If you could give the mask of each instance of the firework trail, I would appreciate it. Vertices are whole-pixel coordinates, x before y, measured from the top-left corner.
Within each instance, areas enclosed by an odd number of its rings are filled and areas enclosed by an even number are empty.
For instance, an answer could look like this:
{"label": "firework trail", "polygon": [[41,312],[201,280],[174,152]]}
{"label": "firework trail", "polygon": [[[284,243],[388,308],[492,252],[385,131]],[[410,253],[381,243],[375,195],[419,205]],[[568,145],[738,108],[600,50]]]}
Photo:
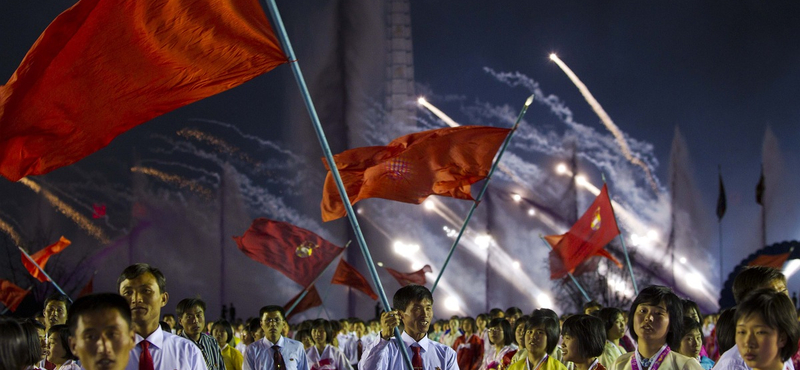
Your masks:
{"label": "firework trail", "polygon": [[242,151],[238,148],[219,138],[198,130],[187,128],[183,128],[177,132],[178,135],[189,139],[193,139],[201,142],[205,142],[217,148],[221,152],[227,153],[231,155],[237,155],[242,160],[256,166],[260,166],[261,164]]}
{"label": "firework trail", "polygon": [[0,219],[0,229],[8,235],[13,241],[17,247],[22,247],[22,238],[11,225],[5,222],[4,220]]}
{"label": "firework trail", "polygon": [[245,134],[235,125],[214,120],[204,119],[190,119],[190,121],[202,122],[206,123],[215,124],[232,130],[244,138],[257,142],[259,146],[271,149],[288,156],[294,161],[302,162],[303,160],[290,151],[282,148],[278,145],[270,141],[262,139],[254,135]]}
{"label": "firework trail", "polygon": [[[202,168],[191,166],[184,163],[167,161],[163,161],[154,159],[145,159],[140,162],[143,163],[150,163],[169,166],[174,166],[179,167],[193,171],[201,173],[209,177],[216,179],[215,185],[218,185],[220,181],[220,174],[215,172],[206,170]],[[201,179],[204,181],[209,181],[204,178]]]}
{"label": "firework trail", "polygon": [[421,97],[418,99],[418,103],[423,106],[429,110],[447,124],[451,127],[456,127],[461,126],[439,109],[431,104],[425,99],[426,98]]}
{"label": "firework trail", "polygon": [[62,201],[50,191],[41,187],[41,186],[26,177],[19,180],[18,182],[27,186],[37,194],[42,194],[48,202],[56,208],[60,212],[77,224],[81,228],[85,230],[88,234],[94,237],[102,243],[107,244],[110,240],[100,228],[93,224],[90,220]]}
{"label": "firework trail", "polygon": [[206,199],[210,199],[212,194],[210,190],[194,181],[186,179],[178,175],[168,174],[153,168],[146,167],[135,166],[131,168],[132,172],[140,173],[158,178],[162,181],[173,184],[182,189],[187,188],[201,195]]}
{"label": "firework trail", "polygon": [[652,175],[648,166],[638,158],[633,156],[631,151],[625,139],[624,135],[606,112],[593,96],[585,85],[569,67],[554,54],[550,54],[550,59],[554,61],[565,73],[576,86],[598,116],[607,128],[613,134],[625,157],[632,163],[642,168],[645,172],[653,190],[658,192],[658,187]]}

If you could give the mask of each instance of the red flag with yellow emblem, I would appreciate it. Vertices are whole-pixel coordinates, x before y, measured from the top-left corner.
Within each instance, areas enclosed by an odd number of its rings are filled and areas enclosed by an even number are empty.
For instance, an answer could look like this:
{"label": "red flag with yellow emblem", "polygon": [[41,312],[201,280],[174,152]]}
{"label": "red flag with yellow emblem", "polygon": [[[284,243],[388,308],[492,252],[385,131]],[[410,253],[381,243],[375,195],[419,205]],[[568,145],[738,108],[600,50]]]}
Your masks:
{"label": "red flag with yellow emblem", "polygon": [[604,185],[600,193],[588,209],[566,234],[560,235],[552,235],[544,238],[554,247],[550,254],[550,261],[551,279],[560,279],[573,272],[585,260],[594,255],[603,256],[612,260],[620,267],[623,265],[603,248],[620,233],[607,190],[607,185]]}

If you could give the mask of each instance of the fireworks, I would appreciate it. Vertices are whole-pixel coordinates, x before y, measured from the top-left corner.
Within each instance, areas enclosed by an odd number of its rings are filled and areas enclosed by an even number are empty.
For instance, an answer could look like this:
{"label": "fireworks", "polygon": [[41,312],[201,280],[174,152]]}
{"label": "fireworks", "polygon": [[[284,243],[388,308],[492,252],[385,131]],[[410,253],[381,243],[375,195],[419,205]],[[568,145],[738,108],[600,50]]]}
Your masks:
{"label": "fireworks", "polygon": [[22,241],[21,237],[12,226],[1,219],[0,220],[0,229],[4,232],[14,241],[15,245],[19,247],[22,246]]}
{"label": "fireworks", "polygon": [[211,198],[212,191],[194,181],[186,179],[180,176],[172,174],[168,174],[153,168],[136,166],[131,168],[131,172],[136,172],[155,177],[165,182],[174,184],[175,185],[182,189],[187,188],[199,194],[207,199]]}

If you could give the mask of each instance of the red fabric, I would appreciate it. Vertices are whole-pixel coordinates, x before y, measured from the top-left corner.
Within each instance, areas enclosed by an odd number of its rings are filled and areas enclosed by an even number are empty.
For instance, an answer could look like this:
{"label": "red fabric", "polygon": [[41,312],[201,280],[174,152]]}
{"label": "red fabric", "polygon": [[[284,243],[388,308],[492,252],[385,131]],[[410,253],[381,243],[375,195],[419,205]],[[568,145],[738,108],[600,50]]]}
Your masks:
{"label": "red fabric", "polygon": [[610,259],[622,268],[621,264],[603,248],[620,233],[616,222],[606,185],[604,185],[600,193],[588,209],[566,234],[549,236],[545,239],[554,246],[550,254],[550,261],[551,279],[558,279],[563,278],[574,271],[576,267],[588,258],[594,255],[599,255]]}
{"label": "red fabric", "polygon": [[14,182],[25,176],[42,174],[73,163],[109,144],[116,136],[157,116],[239,85],[287,61],[258,1],[254,0],[141,0],[137,1],[81,0],[56,18],[33,45],[5,86],[0,86],[0,174]]}
{"label": "red fabric", "polygon": [[457,352],[457,362],[460,369],[465,370],[478,370],[480,367],[483,359],[484,349],[484,341],[476,334],[474,334],[467,340],[465,335],[460,336],[454,343],[452,348]]}
{"label": "red fabric", "polygon": [[78,298],[80,298],[93,292],[93,282],[94,276],[93,276],[86,285],[79,293]]}
{"label": "red fabric", "polygon": [[747,265],[749,266],[758,266],[771,267],[777,269],[781,269],[789,257],[791,253],[783,253],[785,254],[771,255],[760,255],[758,256]]}
{"label": "red fabric", "polygon": [[[51,256],[62,251],[72,243],[64,237],[61,236],[57,242],[42,249],[31,255],[31,258],[43,269]],[[46,282],[50,280],[23,254],[21,257],[23,264],[32,276],[42,282]]]}
{"label": "red fabric", "polygon": [[301,228],[284,222],[275,221],[264,218],[259,218],[254,220],[249,229],[240,237],[233,237],[241,251],[254,260],[277,270],[304,287],[308,287],[322,272],[344,249],[336,246],[310,231]]}
{"label": "red fabric", "polygon": [[10,311],[14,312],[25,297],[30,291],[30,290],[23,289],[20,287],[7,280],[0,279],[0,302],[4,304]]}
{"label": "red fabric", "polygon": [[423,268],[417,271],[409,273],[402,273],[390,268],[385,268],[398,282],[401,286],[405,286],[410,284],[425,285],[426,281],[425,273],[429,273],[433,271],[429,265],[425,265]]}
{"label": "red fabric", "polygon": [[104,204],[93,204],[93,213],[92,217],[95,219],[104,218],[106,215],[106,205]]}
{"label": "red fabric", "polygon": [[139,370],[154,370],[154,364],[152,356],[149,351],[149,343],[147,340],[143,340],[139,343],[142,348],[139,359]]}
{"label": "red fabric", "polygon": [[[500,146],[509,133],[509,129],[479,126],[462,126],[426,131],[403,136],[394,140],[387,145],[352,149],[333,156],[352,205],[366,198],[380,198],[409,203],[420,204],[430,195],[440,195],[461,199],[472,200],[470,185],[485,178],[488,174],[494,157]],[[324,186],[321,207],[323,221],[330,221],[345,216],[346,212],[327,162],[322,159],[328,171]]]}
{"label": "red fabric", "polygon": [[418,345],[413,345],[415,346],[411,346],[412,352],[413,353],[411,361],[413,370],[423,370],[424,368],[423,362],[421,356],[421,347]]}
{"label": "red fabric", "polygon": [[[311,286],[308,290],[308,292],[291,312],[286,317],[287,320],[292,317],[296,314],[303,312],[311,308],[321,306],[323,303],[321,298],[319,295],[315,285],[311,285]],[[303,291],[301,291],[282,307],[286,312],[303,293]]]}
{"label": "red fabric", "polygon": [[358,270],[343,259],[341,259],[334,274],[331,283],[348,286],[364,293],[374,300],[378,299],[377,295],[373,290],[365,278],[360,274]]}

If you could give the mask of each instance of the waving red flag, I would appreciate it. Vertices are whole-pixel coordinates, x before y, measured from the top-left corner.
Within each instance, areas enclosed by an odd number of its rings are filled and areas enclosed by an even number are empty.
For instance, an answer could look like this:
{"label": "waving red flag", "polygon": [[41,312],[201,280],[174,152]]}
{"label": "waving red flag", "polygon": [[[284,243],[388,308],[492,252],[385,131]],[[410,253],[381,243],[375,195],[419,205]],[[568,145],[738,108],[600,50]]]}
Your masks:
{"label": "waving red flag", "polygon": [[53,21],[34,44],[6,85],[0,87],[0,174],[14,182],[27,175],[42,174],[73,163],[109,144],[116,136],[157,116],[239,85],[287,61],[260,5],[257,0],[139,0],[135,1],[81,0]]}
{"label": "waving red flag", "polygon": [[429,273],[433,271],[429,265],[425,265],[423,268],[417,271],[409,273],[402,273],[390,268],[386,268],[387,272],[395,278],[401,286],[405,286],[411,284],[421,285],[425,285],[427,281],[426,280],[425,273]]}
{"label": "waving red flag", "polygon": [[13,312],[14,312],[25,297],[30,291],[30,290],[23,289],[9,281],[8,280],[0,279],[0,301]]}
{"label": "waving red flag", "polygon": [[366,294],[374,300],[378,300],[378,297],[364,277],[358,270],[343,259],[341,259],[334,274],[331,283],[334,284],[345,285],[360,291]]}
{"label": "waving red flag", "polygon": [[[31,255],[31,258],[43,269],[51,256],[62,251],[71,244],[71,241],[62,236],[57,242]],[[50,280],[25,256],[21,255],[22,262],[30,274],[35,278],[42,282],[46,282]]]}
{"label": "waving red flag", "polygon": [[275,221],[264,218],[257,218],[242,237],[233,237],[241,251],[254,260],[277,270],[304,287],[308,287],[322,272],[344,249],[336,246],[310,231],[284,222]]}
{"label": "waving red flag", "polygon": [[[386,146],[376,146],[352,149],[333,156],[352,205],[366,198],[380,198],[415,204],[421,203],[431,194],[471,200],[470,185],[485,178],[488,174],[497,151],[511,129],[477,126],[461,126],[426,131],[403,136],[394,140]],[[323,160],[328,171],[324,186],[321,207],[323,221],[329,221],[345,216],[346,212],[327,162]]]}
{"label": "waving red flag", "polygon": [[[323,303],[321,298],[319,295],[315,285],[311,285],[311,286],[308,290],[308,292],[289,314],[287,314],[286,320],[290,319],[294,315],[305,311],[311,308],[321,306]],[[302,290],[288,302],[282,307],[286,312],[303,293]]]}
{"label": "waving red flag", "polygon": [[786,261],[787,261],[791,253],[782,253],[784,254],[771,255],[763,254],[758,256],[749,263],[748,262],[748,266],[760,266],[771,267],[777,269],[781,269]]}
{"label": "waving red flag", "polygon": [[548,242],[553,245],[553,249],[550,253],[550,261],[551,279],[561,279],[574,271],[576,267],[589,257],[596,255],[603,256],[610,259],[622,268],[622,264],[603,248],[619,234],[619,230],[608,193],[606,184],[604,185],[600,193],[588,209],[566,234],[545,237]]}
{"label": "waving red flag", "polygon": [[94,276],[92,276],[89,281],[79,293],[77,298],[80,298],[86,295],[94,293],[93,292],[93,284]]}

